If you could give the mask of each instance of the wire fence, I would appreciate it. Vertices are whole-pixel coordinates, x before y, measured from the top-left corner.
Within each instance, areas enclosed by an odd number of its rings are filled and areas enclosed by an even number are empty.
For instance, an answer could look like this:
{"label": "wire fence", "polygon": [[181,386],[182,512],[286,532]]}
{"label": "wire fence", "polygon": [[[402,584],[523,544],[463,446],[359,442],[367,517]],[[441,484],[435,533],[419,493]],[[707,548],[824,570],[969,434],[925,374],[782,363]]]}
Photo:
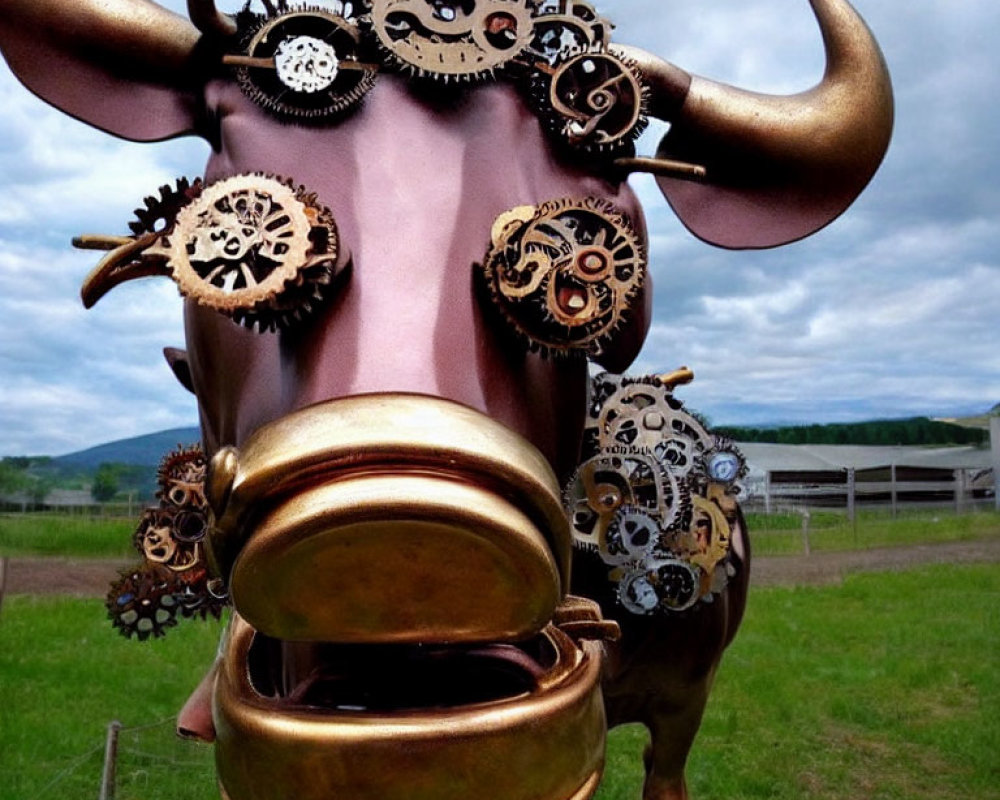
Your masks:
{"label": "wire fence", "polygon": [[96,798],[100,800],[154,800],[159,797],[174,800],[218,800],[212,749],[202,744],[178,738],[175,733],[176,718],[167,718],[143,725],[126,727],[116,722],[109,723],[105,740],[95,742],[91,748],[67,761],[55,771],[50,781],[36,794],[23,800],[74,800],[78,798]]}

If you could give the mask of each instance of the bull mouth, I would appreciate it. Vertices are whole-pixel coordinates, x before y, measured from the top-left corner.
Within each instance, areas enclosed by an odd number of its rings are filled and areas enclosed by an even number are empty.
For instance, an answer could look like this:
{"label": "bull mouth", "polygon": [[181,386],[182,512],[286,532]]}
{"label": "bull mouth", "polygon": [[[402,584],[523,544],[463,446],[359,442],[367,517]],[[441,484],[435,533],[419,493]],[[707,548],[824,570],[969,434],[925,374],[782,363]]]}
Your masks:
{"label": "bull mouth", "polygon": [[552,623],[525,642],[470,645],[369,645],[287,642],[258,633],[238,616],[233,616],[215,689],[216,761],[224,796],[233,800],[352,797],[358,800],[465,800],[471,796],[496,796],[511,800],[582,800],[594,794],[603,765],[605,719],[600,689],[601,649],[594,641],[577,642]]}
{"label": "bull mouth", "polygon": [[545,457],[520,435],[475,410],[440,398],[402,393],[345,397],[302,409],[260,429],[238,450],[225,448],[213,457],[205,487],[215,520],[207,543],[215,571],[227,579],[235,613],[224,647],[214,695],[217,766],[224,794],[233,800],[349,797],[355,800],[463,800],[477,795],[512,800],[583,800],[595,791],[603,762],[605,719],[599,684],[602,649],[598,643],[569,635],[574,624],[587,628],[596,613],[565,600],[571,544],[558,484]]}

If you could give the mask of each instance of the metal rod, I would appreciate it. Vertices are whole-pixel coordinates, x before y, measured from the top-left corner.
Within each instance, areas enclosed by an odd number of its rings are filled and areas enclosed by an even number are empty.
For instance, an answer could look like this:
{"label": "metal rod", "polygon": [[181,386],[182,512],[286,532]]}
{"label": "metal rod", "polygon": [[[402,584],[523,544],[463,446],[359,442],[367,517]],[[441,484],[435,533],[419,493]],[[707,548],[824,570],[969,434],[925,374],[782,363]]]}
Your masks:
{"label": "metal rod", "polygon": [[114,800],[115,792],[116,768],[118,749],[118,738],[122,725],[118,720],[112,720],[107,727],[106,742],[99,800]]}
{"label": "metal rod", "polygon": [[701,165],[668,159],[644,157],[622,157],[614,160],[613,165],[627,172],[644,172],[659,176],[695,180],[705,179],[707,175],[707,169]]}

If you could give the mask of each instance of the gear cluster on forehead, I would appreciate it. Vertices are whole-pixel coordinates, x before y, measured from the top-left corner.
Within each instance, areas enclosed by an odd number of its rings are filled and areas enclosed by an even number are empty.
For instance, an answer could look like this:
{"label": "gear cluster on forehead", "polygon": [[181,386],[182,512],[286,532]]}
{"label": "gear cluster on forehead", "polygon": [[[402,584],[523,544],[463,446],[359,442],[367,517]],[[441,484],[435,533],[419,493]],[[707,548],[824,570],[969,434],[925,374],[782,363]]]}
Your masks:
{"label": "gear cluster on forehead", "polygon": [[504,80],[519,85],[550,136],[568,150],[594,156],[621,155],[646,126],[646,91],[637,66],[609,50],[611,25],[587,2],[537,0],[360,0],[354,3],[344,1],[327,8],[267,4],[269,12],[257,15],[246,10],[238,16],[238,45],[222,60],[234,69],[236,80],[248,98],[283,120],[302,122],[333,122],[357,108],[382,71],[402,74],[425,86],[467,86],[489,80]]}

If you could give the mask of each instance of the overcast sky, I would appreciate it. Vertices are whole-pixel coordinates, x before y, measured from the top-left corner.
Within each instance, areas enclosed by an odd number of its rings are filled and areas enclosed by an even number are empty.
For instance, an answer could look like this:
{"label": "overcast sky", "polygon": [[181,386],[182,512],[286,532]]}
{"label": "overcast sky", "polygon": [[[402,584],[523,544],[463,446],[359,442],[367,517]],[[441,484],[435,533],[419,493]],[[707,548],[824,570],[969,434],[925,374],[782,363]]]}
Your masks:
{"label": "overcast sky", "polygon": [[[855,4],[879,38],[894,78],[897,128],[886,161],[860,200],[837,222],[805,241],[771,251],[730,253],[699,242],[679,224],[649,177],[633,179],[645,207],[651,238],[650,264],[656,287],[654,326],[634,370],[665,370],[687,363],[698,378],[681,396],[715,423],[822,422],[919,415],[944,416],[980,413],[1000,400],[1000,172],[998,111],[1000,63],[995,41],[1000,21],[998,0],[858,0]],[[140,198],[180,175],[199,175],[208,151],[197,139],[145,146],[119,142],[53,111],[29,94],[2,68],[0,72],[0,320],[0,454],[60,454],[118,438],[197,423],[194,399],[175,383],[161,356],[162,346],[183,346],[180,305],[173,283],[164,279],[133,282],[117,288],[89,312],[80,306],[79,287],[97,255],[70,249],[69,239],[82,232],[120,233]],[[607,0],[599,9],[618,25],[614,40],[644,47],[697,74],[761,91],[785,93],[806,89],[819,79],[823,66],[821,41],[806,0]],[[663,127],[645,134],[639,149],[651,155]]]}

